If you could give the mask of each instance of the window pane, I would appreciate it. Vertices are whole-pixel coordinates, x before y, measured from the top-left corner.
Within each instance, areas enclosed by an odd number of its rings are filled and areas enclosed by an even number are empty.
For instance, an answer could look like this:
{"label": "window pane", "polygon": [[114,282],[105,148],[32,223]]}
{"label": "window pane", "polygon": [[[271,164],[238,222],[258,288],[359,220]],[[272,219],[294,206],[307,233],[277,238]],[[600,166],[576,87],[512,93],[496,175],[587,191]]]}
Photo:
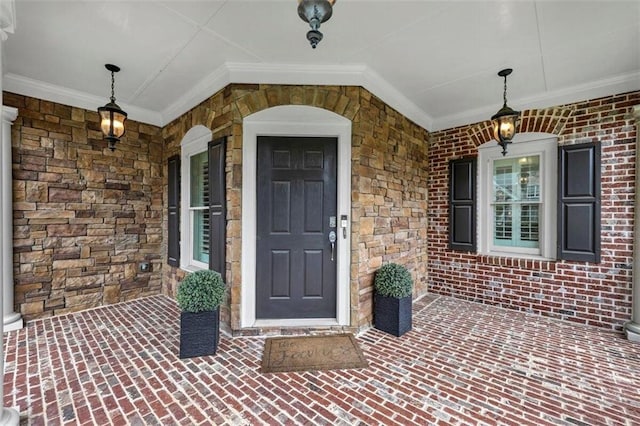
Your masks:
{"label": "window pane", "polygon": [[512,205],[496,205],[494,208],[494,237],[497,245],[511,245],[512,237],[513,236],[512,231],[513,226],[512,223]]}
{"label": "window pane", "polygon": [[208,197],[209,197],[208,190],[208,154],[205,150],[205,152],[195,155],[191,157],[191,165],[190,169],[191,173],[191,186],[190,207],[203,207],[208,206],[209,202]]}
{"label": "window pane", "polygon": [[534,200],[536,201],[540,199],[540,161],[539,156],[530,156],[528,157],[522,157],[518,159],[519,169],[519,182],[521,193],[521,200]]}
{"label": "window pane", "polygon": [[521,205],[520,237],[521,241],[531,241],[538,242],[539,224],[539,205]]}
{"label": "window pane", "polygon": [[512,164],[505,164],[505,162],[512,162],[508,160],[501,160],[499,161],[495,161],[494,166],[494,201],[501,202],[512,200],[513,196],[513,175],[512,171],[513,167]]}
{"label": "window pane", "polygon": [[205,263],[209,264],[209,252],[210,248],[209,239],[210,232],[209,230],[210,226],[209,209],[203,209],[201,210],[192,210],[193,220],[193,259]]}
{"label": "window pane", "polygon": [[493,164],[493,202],[494,220],[493,229],[494,243],[497,246],[531,248],[539,248],[539,235],[540,187],[540,155],[534,155],[516,158],[502,159],[495,160]]}

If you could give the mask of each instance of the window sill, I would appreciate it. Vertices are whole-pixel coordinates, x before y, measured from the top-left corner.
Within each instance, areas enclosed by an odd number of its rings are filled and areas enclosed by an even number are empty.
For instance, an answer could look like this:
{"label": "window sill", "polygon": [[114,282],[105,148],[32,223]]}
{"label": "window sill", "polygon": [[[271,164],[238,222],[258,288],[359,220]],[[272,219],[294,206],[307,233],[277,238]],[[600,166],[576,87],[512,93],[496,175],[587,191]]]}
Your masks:
{"label": "window sill", "polygon": [[192,273],[201,270],[205,270],[209,268],[205,268],[194,265],[189,265],[187,266],[180,266],[180,269],[188,273]]}
{"label": "window sill", "polygon": [[478,262],[492,265],[525,269],[550,272],[556,272],[556,260],[544,258],[526,258],[508,257],[483,254],[478,254],[476,258]]}

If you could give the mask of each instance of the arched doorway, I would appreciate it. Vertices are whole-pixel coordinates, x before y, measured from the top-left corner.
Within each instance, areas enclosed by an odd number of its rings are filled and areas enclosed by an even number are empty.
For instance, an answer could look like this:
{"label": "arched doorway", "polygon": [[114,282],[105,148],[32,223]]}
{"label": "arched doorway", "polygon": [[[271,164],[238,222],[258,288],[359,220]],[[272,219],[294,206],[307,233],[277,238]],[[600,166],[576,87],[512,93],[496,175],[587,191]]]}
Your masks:
{"label": "arched doorway", "polygon": [[[275,107],[252,114],[244,119],[243,126],[242,221],[242,278],[241,301],[241,327],[350,325],[350,224],[351,192],[351,121],[341,116],[320,108],[298,105],[288,105]],[[320,137],[334,139],[336,148],[336,200],[335,219],[329,216],[327,220],[336,222],[324,226],[324,230],[330,229],[336,233],[331,262],[335,262],[335,315],[306,318],[296,315],[285,318],[261,318],[255,313],[259,297],[269,297],[257,291],[258,282],[256,265],[260,262],[257,243],[258,227],[258,215],[263,213],[257,204],[259,191],[265,191],[258,183],[258,169],[259,139],[263,137],[278,137],[286,139],[291,146]],[[345,217],[345,228],[342,221]]]}

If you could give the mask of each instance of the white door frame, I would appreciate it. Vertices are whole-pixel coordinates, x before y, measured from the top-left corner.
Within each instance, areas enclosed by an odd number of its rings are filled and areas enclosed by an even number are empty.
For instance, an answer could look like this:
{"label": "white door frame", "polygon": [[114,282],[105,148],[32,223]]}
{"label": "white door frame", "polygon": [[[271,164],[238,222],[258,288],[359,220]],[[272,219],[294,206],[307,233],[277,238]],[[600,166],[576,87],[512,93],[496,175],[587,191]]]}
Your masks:
{"label": "white door frame", "polygon": [[[240,313],[241,327],[304,326],[350,325],[350,267],[351,179],[351,121],[335,113],[319,108],[301,105],[286,105],[267,109],[245,117],[243,123],[242,173],[242,213],[241,302]],[[257,220],[256,200],[257,136],[303,136],[336,137],[338,141],[337,202],[338,226],[336,230],[339,236],[336,253],[337,269],[336,318],[269,320],[256,320],[256,242]],[[346,239],[343,236],[343,229],[339,227],[341,215],[347,215]]]}

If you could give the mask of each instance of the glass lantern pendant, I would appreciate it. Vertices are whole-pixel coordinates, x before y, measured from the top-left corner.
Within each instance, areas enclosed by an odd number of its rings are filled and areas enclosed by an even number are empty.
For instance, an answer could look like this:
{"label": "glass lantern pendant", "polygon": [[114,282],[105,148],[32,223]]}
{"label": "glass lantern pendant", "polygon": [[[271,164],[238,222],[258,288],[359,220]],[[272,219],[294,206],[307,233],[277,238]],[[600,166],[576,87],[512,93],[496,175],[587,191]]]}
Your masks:
{"label": "glass lantern pendant", "polygon": [[115,149],[115,145],[125,133],[125,128],[124,124],[128,114],[120,108],[115,102],[114,89],[114,73],[121,71],[118,66],[106,63],[105,68],[111,72],[111,93],[110,102],[104,106],[97,109],[101,120],[101,127],[104,137],[109,143],[109,147],[113,152]]}
{"label": "glass lantern pendant", "polygon": [[506,95],[507,89],[507,76],[511,74],[512,69],[504,69],[497,74],[501,77],[504,77],[504,92],[503,96],[504,102],[503,107],[495,114],[491,118],[493,124],[494,136],[498,143],[503,148],[502,155],[506,155],[507,151],[507,147],[511,142],[517,131],[517,126],[520,116],[520,111],[516,111],[507,106],[507,99]]}

